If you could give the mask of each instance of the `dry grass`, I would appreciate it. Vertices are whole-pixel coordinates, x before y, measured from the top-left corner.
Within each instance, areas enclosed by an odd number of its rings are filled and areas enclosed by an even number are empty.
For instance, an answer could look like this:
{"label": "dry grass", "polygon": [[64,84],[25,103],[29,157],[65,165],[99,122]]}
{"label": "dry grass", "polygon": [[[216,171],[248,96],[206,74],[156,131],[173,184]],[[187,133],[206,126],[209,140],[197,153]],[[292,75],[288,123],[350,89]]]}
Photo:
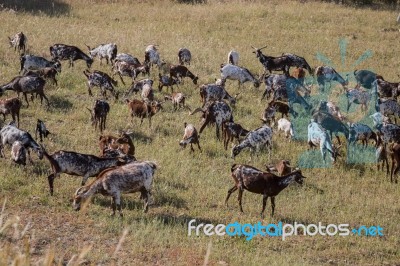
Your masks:
{"label": "dry grass", "polygon": [[[187,222],[192,219],[214,224],[235,222],[249,223],[258,222],[262,196],[246,193],[244,197],[244,214],[239,213],[234,194],[227,208],[223,204],[228,188],[232,186],[229,169],[234,162],[216,139],[214,129],[206,128],[201,137],[202,153],[180,150],[178,143],[183,134],[183,121],[199,125],[199,116],[191,116],[185,111],[174,112],[171,104],[166,102],[164,111],[155,116],[151,130],[146,121],[140,128],[137,120],[130,124],[126,104],[110,100],[111,110],[106,132],[115,134],[123,128],[134,131],[137,158],[155,160],[160,166],[155,178],[153,193],[156,201],[147,214],[143,214],[139,194],[123,196],[124,220],[108,217],[110,200],[97,195],[84,211],[73,213],[70,200],[81,179],[65,174],[55,181],[55,196],[49,197],[47,179],[50,163],[33,155],[35,163],[24,168],[15,167],[7,160],[1,158],[0,179],[1,203],[7,197],[7,208],[2,212],[3,224],[10,219],[17,228],[10,225],[0,232],[0,264],[10,264],[22,255],[21,264],[65,264],[69,263],[135,265],[148,264],[171,265],[203,264],[206,259],[209,264],[299,265],[342,264],[375,265],[399,263],[399,186],[392,184],[370,164],[346,165],[344,159],[332,169],[305,169],[306,186],[291,186],[278,196],[275,218],[266,217],[263,222],[346,223],[352,225],[381,225],[384,229],[385,237],[293,237],[284,242],[277,238],[256,238],[249,242],[240,237],[187,237]],[[185,46],[190,49],[194,58],[190,70],[200,77],[200,83],[208,83],[219,77],[219,67],[226,59],[228,51],[233,48],[240,52],[240,64],[257,74],[263,72],[250,47],[268,45],[264,52],[273,55],[290,52],[304,56],[313,67],[322,64],[315,58],[318,52],[330,58],[341,72],[354,71],[353,63],[368,49],[373,51],[373,57],[354,67],[373,69],[389,80],[398,80],[398,32],[381,32],[385,28],[395,28],[395,12],[363,10],[320,3],[237,1],[233,3],[214,1],[201,5],[189,5],[166,1],[69,1],[67,13],[25,13],[1,11],[2,39],[0,46],[0,84],[7,82],[18,73],[19,65],[18,55],[9,49],[6,37],[22,30],[29,37],[29,53],[49,56],[48,47],[55,43],[73,44],[82,48],[112,41],[118,44],[119,51],[133,54],[143,60],[145,46],[150,43],[159,44],[162,58],[176,64],[178,48]],[[48,111],[36,101],[29,109],[22,108],[21,127],[33,133],[37,117],[44,120],[52,134],[44,143],[49,153],[62,149],[98,154],[98,134],[89,124],[89,115],[85,109],[93,104],[94,99],[88,96],[83,73],[85,64],[78,61],[72,70],[64,62],[58,88],[49,86],[45,89],[53,105]],[[234,119],[246,128],[253,129],[260,125],[259,118],[265,104],[259,101],[262,92],[246,84],[234,112]],[[287,143],[282,136],[275,136],[272,160],[289,159],[295,164],[307,147],[304,142]],[[200,105],[198,90],[189,80],[178,89],[189,96],[188,103],[192,108]],[[349,40],[345,64],[341,64],[338,43],[341,38]],[[267,154],[262,153],[251,164],[260,168],[269,163]],[[250,153],[242,152],[234,163],[246,163]],[[93,68],[109,72],[110,68],[95,61]],[[350,119],[360,119],[362,115],[357,108],[349,115]],[[238,92],[236,83],[230,82],[228,88],[232,95]],[[332,97],[337,100],[341,92],[338,86]],[[120,84],[119,91],[128,89]]]}

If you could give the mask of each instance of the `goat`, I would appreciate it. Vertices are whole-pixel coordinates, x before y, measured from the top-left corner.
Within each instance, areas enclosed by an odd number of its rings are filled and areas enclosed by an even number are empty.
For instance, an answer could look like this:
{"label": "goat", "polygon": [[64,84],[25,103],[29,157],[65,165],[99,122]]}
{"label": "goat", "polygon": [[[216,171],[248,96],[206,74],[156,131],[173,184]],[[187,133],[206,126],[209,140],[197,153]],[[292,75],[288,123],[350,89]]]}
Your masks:
{"label": "goat", "polygon": [[139,60],[135,57],[129,54],[123,53],[121,53],[116,55],[114,62],[121,61],[123,61],[130,64],[135,64],[139,65],[141,64]]}
{"label": "goat", "polygon": [[[392,183],[393,181],[397,184],[398,180],[397,174],[400,169],[400,144],[398,143],[394,143],[396,144],[391,145],[389,149],[390,149],[390,153],[392,160],[391,170],[390,179]],[[396,164],[396,168],[395,166]]]}
{"label": "goat", "polygon": [[275,117],[276,111],[275,107],[273,107],[267,106],[264,110],[261,118],[262,122],[268,125],[274,126],[275,122]]}
{"label": "goat", "polygon": [[47,102],[47,106],[49,106],[49,102],[48,99],[44,93],[45,80],[38,76],[17,76],[12,79],[9,83],[0,86],[0,97],[4,92],[6,90],[13,90],[17,92],[18,98],[20,93],[23,93],[28,108],[29,104],[27,97],[27,93],[31,94],[31,99],[33,102],[33,94],[40,95],[42,105],[43,97]]}
{"label": "goat", "polygon": [[281,113],[283,119],[284,116],[288,117],[289,112],[292,112],[295,118],[297,115],[297,113],[290,109],[288,104],[283,102],[271,100],[273,101],[269,102],[267,108],[272,108],[277,112]]}
{"label": "goat", "polygon": [[226,63],[234,65],[238,65],[239,59],[239,53],[237,51],[233,50],[231,50],[228,55],[228,62]]}
{"label": "goat", "polygon": [[39,134],[40,142],[44,141],[43,140],[43,137],[47,138],[48,135],[51,134],[47,129],[43,121],[39,119],[38,118],[35,130],[35,139],[37,139],[37,135]]}
{"label": "goat", "polygon": [[294,132],[293,126],[291,122],[285,118],[282,118],[278,120],[277,125],[278,132],[281,131],[282,131],[285,133],[285,137],[288,138],[290,134],[291,139],[292,137],[293,139],[295,135]]}
{"label": "goat", "polygon": [[224,87],[219,85],[213,84],[204,84],[200,86],[200,96],[202,100],[203,105],[202,108],[208,102],[212,101],[216,101],[227,100],[231,105],[235,105],[236,104],[236,100],[239,93],[237,94],[233,97],[226,91]]}
{"label": "goat", "polygon": [[321,112],[325,112],[330,114],[341,121],[343,121],[345,118],[341,113],[338,106],[334,103],[330,101],[326,102],[327,101],[321,101],[319,105],[316,110]]}
{"label": "goat", "polygon": [[198,112],[202,112],[202,120],[199,132],[201,134],[204,129],[208,124],[212,124],[215,123],[216,125],[216,136],[218,140],[220,140],[220,136],[219,129],[222,128],[222,124],[226,121],[233,122],[233,118],[231,108],[224,102],[219,101],[215,101],[210,103],[202,108],[198,108],[189,114],[192,115]]}
{"label": "goat", "polygon": [[178,52],[178,57],[179,63],[180,65],[184,65],[186,62],[189,66],[190,65],[191,59],[191,51],[186,48],[180,48]]}
{"label": "goat", "polygon": [[185,131],[184,129],[184,134],[183,138],[179,143],[179,145],[183,148],[185,148],[187,144],[190,144],[191,150],[193,153],[194,151],[193,144],[197,144],[199,150],[202,152],[199,141],[199,135],[196,129],[192,124],[187,124],[185,121],[184,125]]}
{"label": "goat", "polygon": [[382,115],[385,116],[393,115],[394,117],[395,123],[397,123],[397,117],[400,117],[400,106],[397,102],[396,100],[390,99],[383,101],[380,99],[379,98],[377,103],[379,106],[379,110]]}
{"label": "goat", "polygon": [[[386,146],[382,144],[384,143],[380,143],[379,146],[378,146],[375,154],[376,158],[377,169],[378,171],[382,170],[383,172],[384,168],[384,167],[386,163],[386,174],[389,175],[389,168],[388,157],[388,153],[385,147]],[[380,163],[381,161],[382,165],[380,167]]]}
{"label": "goat", "polygon": [[27,40],[28,40],[26,36],[23,32],[19,32],[12,37],[14,38],[8,37],[10,45],[10,47],[14,47],[15,52],[18,48],[18,52],[24,54],[25,54],[27,44]]}
{"label": "goat", "polygon": [[373,123],[375,127],[382,124],[384,122],[389,122],[389,118],[383,115],[379,112],[377,112],[369,116],[370,117],[373,119]]}
{"label": "goat", "polygon": [[113,153],[113,151],[118,151],[116,152],[119,156],[121,154],[126,155],[133,159],[134,159],[135,151],[135,147],[131,137],[129,133],[123,132],[120,137],[116,137],[109,135],[104,135],[100,136],[99,141],[100,153],[100,157],[109,158],[114,157],[116,156],[110,156],[110,153]]}
{"label": "goat", "polygon": [[174,108],[174,110],[180,109],[181,107],[191,109],[185,105],[186,96],[182,93],[177,93],[175,92],[170,95],[166,95],[164,99],[166,100],[170,100],[173,104]]}
{"label": "goat", "polygon": [[130,162],[130,159],[125,157],[123,158],[101,158],[94,155],[85,154],[69,151],[61,150],[49,155],[46,150],[42,146],[43,153],[44,155],[50,163],[52,171],[52,173],[47,177],[50,190],[50,194],[53,195],[54,189],[54,179],[59,176],[63,173],[70,175],[82,176],[83,178],[81,184],[84,185],[89,177],[96,176],[105,169],[116,166],[119,166]]}
{"label": "goat", "polygon": [[372,138],[375,142],[376,147],[378,144],[378,139],[376,133],[372,131],[372,130],[369,126],[359,123],[348,123],[349,127],[349,135],[348,137],[349,145],[354,142],[354,143],[359,140],[361,140],[363,145],[368,146],[368,140]]}
{"label": "goat", "polygon": [[109,105],[106,101],[102,100],[96,100],[92,109],[87,108],[89,111],[91,115],[91,122],[95,129],[96,130],[98,124],[98,126],[101,133],[106,127],[106,122],[107,116],[110,110],[110,106]]}
{"label": "goat", "polygon": [[325,129],[322,127],[317,123],[312,120],[310,124],[308,126],[308,138],[307,142],[308,142],[310,148],[312,148],[319,145],[322,157],[324,163],[326,163],[325,156],[326,158],[326,152],[327,150],[330,154],[331,159],[335,164],[337,157],[341,156],[340,155],[338,151],[338,149],[342,146],[340,145],[337,147],[333,146],[331,142],[331,139]]}
{"label": "goat", "polygon": [[151,118],[158,112],[162,109],[162,107],[161,103],[156,101],[149,103],[135,99],[131,101],[127,99],[126,100],[128,107],[131,115],[132,121],[133,124],[133,117],[137,117],[141,118],[141,122],[140,125],[142,125],[143,121],[143,119],[147,117],[149,120],[149,127],[151,127]]}
{"label": "goat", "polygon": [[159,70],[163,64],[163,62],[160,58],[160,55],[157,48],[155,47],[158,45],[148,45],[145,50],[145,57],[144,64],[148,64],[151,68],[153,64],[156,64],[158,66]]}
{"label": "goat", "polygon": [[135,70],[135,65],[124,61],[116,61],[112,68],[113,70],[113,78],[117,73],[120,78],[121,82],[125,85],[125,83],[122,77],[123,76],[127,76],[132,78],[132,81],[133,83],[137,76],[136,68]]}
{"label": "goat", "polygon": [[375,81],[377,89],[378,94],[380,98],[392,98],[397,101],[397,98],[400,93],[400,82],[389,82],[384,80],[380,78],[377,78]]}
{"label": "goat", "polygon": [[235,184],[228,192],[225,202],[226,205],[231,194],[237,190],[239,190],[238,201],[241,212],[243,212],[242,203],[242,199],[243,191],[246,190],[254,193],[263,195],[263,205],[261,213],[261,219],[263,217],[268,197],[271,197],[271,208],[272,206],[271,216],[274,216],[275,204],[275,197],[284,189],[293,182],[296,182],[301,185],[303,184],[303,179],[307,177],[302,175],[301,170],[297,170],[289,174],[280,177],[270,173],[264,172],[258,169],[248,165],[239,165],[233,164],[231,168],[231,174]]}
{"label": "goat", "polygon": [[57,79],[56,81],[56,76],[58,73],[58,71],[53,67],[45,67],[37,70],[30,70],[25,73],[26,76],[31,75],[36,75],[42,77],[42,78],[51,80],[56,86],[58,86]]}
{"label": "goat", "polygon": [[109,90],[113,96],[117,99],[118,95],[113,87],[117,85],[117,81],[112,78],[107,74],[103,72],[95,70],[96,71],[91,72],[88,70],[86,70],[82,72],[86,77],[87,78],[87,82],[88,92],[90,96],[93,96],[91,89],[91,88],[96,86],[100,88],[101,90],[102,96],[105,97],[106,95],[106,91]]}
{"label": "goat", "polygon": [[154,101],[154,92],[152,86],[148,84],[144,84],[142,90],[141,94],[142,100],[146,102],[150,102]]}
{"label": "goat", "polygon": [[169,87],[171,88],[171,92],[173,92],[173,86],[176,85],[180,84],[180,80],[177,78],[172,77],[165,75],[161,75],[161,73],[159,73],[159,82],[158,89],[161,93],[161,91],[164,86],[168,88]]}
{"label": "goat", "polygon": [[106,59],[106,63],[108,64],[110,60],[111,65],[113,65],[117,54],[117,45],[114,43],[109,43],[107,44],[102,44],[92,49],[88,46],[89,54],[92,59],[97,56],[100,60],[100,65],[102,65],[102,59],[104,58]]}
{"label": "goat", "polygon": [[49,50],[53,60],[69,60],[69,66],[72,67],[74,66],[74,61],[79,60],[81,60],[80,59],[85,61],[88,68],[90,68],[93,62],[93,59],[80,50],[78,47],[64,44],[55,44],[51,46],[50,46]]}
{"label": "goat", "polygon": [[279,176],[287,175],[291,173],[293,169],[294,168],[290,166],[290,161],[288,160],[281,160],[274,166],[269,166],[267,165],[265,166],[267,171],[270,172],[277,172]]}
{"label": "goat", "polygon": [[175,78],[182,82],[182,78],[187,77],[191,78],[194,84],[197,85],[197,83],[198,77],[188,70],[188,68],[182,65],[171,65],[170,68],[170,79]]}
{"label": "goat", "polygon": [[296,67],[293,71],[291,76],[295,78],[302,84],[304,84],[304,81],[306,73],[304,69],[301,67]]}
{"label": "goat", "polygon": [[386,145],[387,143],[392,142],[400,143],[400,126],[394,124],[383,122],[385,123],[376,126],[380,140]]}
{"label": "goat", "polygon": [[77,189],[74,195],[73,206],[74,210],[79,211],[83,202],[84,202],[96,193],[100,193],[106,196],[112,196],[112,215],[115,215],[116,210],[118,210],[121,217],[123,216],[121,209],[121,193],[129,193],[140,192],[141,196],[140,198],[144,200],[144,212],[148,212],[148,205],[152,203],[151,191],[153,180],[153,176],[157,167],[156,162],[146,161],[137,161],[121,166],[107,169],[99,174],[95,180],[90,184]]}
{"label": "goat", "polygon": [[6,115],[11,114],[12,118],[12,120],[17,121],[17,125],[19,128],[19,122],[20,118],[19,117],[20,111],[22,104],[19,98],[13,97],[15,98],[4,99],[0,99],[0,114],[4,115],[3,116],[4,122],[6,118]]}
{"label": "goat", "polygon": [[285,95],[282,100],[288,100],[288,91],[295,96],[300,96],[299,92],[303,92],[305,96],[309,96],[310,90],[306,88],[303,84],[294,77],[283,74],[271,74],[264,77],[264,82],[266,86],[265,90],[262,96],[261,101],[266,95],[268,99],[273,92],[274,94],[274,99],[277,100],[276,95],[277,90],[283,89]]}
{"label": "goat", "polygon": [[238,88],[240,89],[241,84],[243,84],[248,81],[253,82],[254,87],[257,88],[259,87],[260,83],[253,75],[248,69],[244,68],[234,65],[230,64],[226,64],[226,65],[222,64],[220,69],[222,84],[226,84],[225,83],[227,79],[234,80],[238,80]]}
{"label": "goat", "polygon": [[359,104],[361,105],[361,111],[367,111],[368,107],[368,104],[371,99],[371,95],[370,93],[366,91],[363,91],[357,87],[353,89],[349,89],[346,91],[347,103],[347,112],[348,112],[352,103]]}
{"label": "goat", "polygon": [[16,141],[12,144],[11,153],[11,160],[17,164],[26,166],[26,149],[21,141]]}
{"label": "goat", "polygon": [[354,76],[357,82],[357,86],[361,86],[367,89],[372,89],[374,86],[374,82],[376,79],[382,77],[371,71],[367,70],[355,70],[354,72]]}
{"label": "goat", "polygon": [[125,96],[127,96],[134,92],[136,93],[142,90],[144,85],[146,84],[150,84],[148,85],[152,86],[154,82],[152,79],[141,79],[143,80],[135,81],[134,81],[131,85],[130,89],[126,92]]}
{"label": "goat", "polygon": [[320,111],[318,111],[313,114],[313,119],[325,129],[330,132],[330,139],[332,139],[332,134],[335,133],[337,139],[339,144],[341,144],[340,138],[338,137],[338,133],[342,133],[347,139],[349,135],[349,130],[345,124],[337,118],[329,113]]}
{"label": "goat", "polygon": [[61,72],[61,64],[58,60],[50,61],[44,58],[39,56],[29,55],[22,55],[20,58],[20,73],[25,74],[27,71],[32,70],[39,70],[45,68],[54,68],[58,73]]}
{"label": "goat", "polygon": [[[37,154],[40,160],[43,158],[43,151],[41,147],[39,146],[28,132],[21,130],[16,127],[14,123],[10,123],[4,127],[0,130],[0,135],[1,143],[3,146],[7,144],[11,145],[16,141],[20,141],[24,147],[26,150],[27,148],[28,158],[32,164],[32,160],[30,156],[30,152],[29,148],[33,149]],[[4,155],[4,152],[1,153]]]}
{"label": "goat", "polygon": [[252,47],[255,51],[252,52],[256,54],[256,56],[264,67],[266,72],[268,70],[271,74],[273,70],[282,71],[289,76],[289,71],[290,67],[301,67],[306,69],[312,75],[312,70],[311,68],[304,58],[301,57],[294,54],[286,53],[282,54],[282,56],[276,57],[268,56],[264,55],[261,50],[268,46],[266,46],[259,48]]}
{"label": "goat", "polygon": [[330,89],[332,85],[332,81],[336,81],[336,82],[340,83],[345,90],[347,89],[348,82],[347,78],[346,80],[333,68],[329,66],[318,66],[315,70],[315,76],[317,77],[317,81],[319,88],[320,92],[324,92],[325,86],[327,82],[329,84],[329,88],[328,91]]}
{"label": "goat", "polygon": [[246,136],[240,143],[241,144],[236,145],[232,148],[231,155],[232,158],[234,159],[242,150],[246,148],[250,148],[251,152],[251,160],[253,155],[253,154],[262,147],[264,146],[268,146],[269,148],[269,156],[271,156],[272,148],[272,140],[273,132],[272,128],[269,127],[265,125],[257,129],[250,131]]}
{"label": "goat", "polygon": [[225,121],[222,126],[223,138],[224,146],[225,150],[227,150],[229,142],[233,143],[233,139],[236,138],[238,143],[240,143],[240,137],[242,136],[246,136],[249,132],[249,131],[245,129],[239,124],[232,122]]}

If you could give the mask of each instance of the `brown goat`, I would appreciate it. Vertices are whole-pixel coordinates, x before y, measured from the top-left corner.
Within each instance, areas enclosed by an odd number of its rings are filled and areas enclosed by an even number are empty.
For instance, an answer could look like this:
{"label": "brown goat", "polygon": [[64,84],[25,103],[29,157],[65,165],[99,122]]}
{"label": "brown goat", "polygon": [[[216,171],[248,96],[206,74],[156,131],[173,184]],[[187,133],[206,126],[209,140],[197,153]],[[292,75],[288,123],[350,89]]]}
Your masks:
{"label": "brown goat", "polygon": [[5,121],[6,115],[11,114],[13,120],[17,122],[17,127],[19,127],[19,117],[20,109],[22,105],[22,104],[18,97],[17,99],[15,96],[15,98],[5,99],[0,100],[0,114],[2,114]]}
{"label": "brown goat", "polygon": [[166,95],[164,98],[166,99],[164,100],[169,100],[173,103],[174,109],[175,110],[182,108],[180,107],[186,108],[190,110],[190,108],[185,105],[186,96],[182,93],[177,93],[175,92],[170,95]]}
{"label": "brown goat", "polygon": [[92,124],[95,128],[96,130],[97,124],[101,133],[104,129],[105,129],[107,116],[110,110],[110,106],[109,105],[106,101],[102,100],[96,100],[92,110],[88,108],[87,108],[89,111],[91,115],[91,120]]}
{"label": "brown goat", "polygon": [[280,177],[273,174],[265,172],[248,165],[238,165],[234,164],[231,168],[231,173],[235,184],[228,192],[225,202],[226,206],[230,196],[234,191],[239,190],[238,200],[241,213],[243,212],[242,205],[242,196],[244,189],[254,193],[263,195],[263,205],[261,213],[261,217],[262,219],[268,197],[271,197],[271,203],[272,209],[271,216],[274,216],[275,202],[275,197],[290,184],[294,181],[302,185],[304,177],[299,169],[289,174]]}
{"label": "brown goat", "polygon": [[149,119],[149,127],[151,127],[151,118],[158,112],[162,109],[162,106],[160,102],[155,101],[150,103],[146,103],[146,102],[134,99],[130,101],[131,100],[125,99],[131,114],[132,122],[133,124],[133,117],[137,117],[141,118],[141,122],[140,125],[142,125],[144,117]]}
{"label": "brown goat", "polygon": [[282,114],[282,117],[287,116],[285,117],[289,117],[289,113],[290,109],[288,104],[283,102],[271,100],[273,101],[269,102],[268,107],[266,108],[270,107],[274,108],[276,112],[278,112]]}
{"label": "brown goat", "polygon": [[193,74],[189,71],[187,67],[180,65],[172,65],[170,68],[170,79],[175,78],[179,80],[180,80],[185,77],[190,77],[195,85],[197,84],[198,77]]}
{"label": "brown goat", "polygon": [[102,135],[99,139],[100,157],[108,157],[108,152],[113,151],[119,151],[125,155],[127,155],[131,157],[131,158],[134,157],[135,151],[135,147],[132,140],[131,136],[127,133],[123,132],[120,136],[121,137],[117,137],[110,135]]}
{"label": "brown goat", "polygon": [[229,143],[229,142],[233,142],[234,137],[240,144],[240,137],[242,136],[246,136],[249,132],[249,131],[245,129],[239,124],[233,122],[229,122],[225,121],[222,126],[223,137],[224,147],[226,151]]}
{"label": "brown goat", "polygon": [[45,79],[48,79],[51,80],[57,87],[58,85],[56,78],[57,73],[58,74],[57,70],[53,67],[46,67],[36,70],[30,70],[24,75],[37,75]]}
{"label": "brown goat", "polygon": [[[397,143],[390,147],[390,152],[392,160],[391,173],[391,182],[393,182],[393,180],[396,184],[398,181],[397,174],[400,169],[400,144],[398,143]],[[396,164],[396,168],[395,166]]]}
{"label": "brown goat", "polygon": [[199,143],[199,137],[198,133],[196,129],[192,124],[188,124],[185,122],[184,124],[185,130],[183,138],[184,139],[180,141],[179,145],[184,148],[185,148],[187,144],[190,144],[191,148],[191,151],[194,152],[193,144],[197,144],[198,148],[199,148],[200,152],[202,151]]}

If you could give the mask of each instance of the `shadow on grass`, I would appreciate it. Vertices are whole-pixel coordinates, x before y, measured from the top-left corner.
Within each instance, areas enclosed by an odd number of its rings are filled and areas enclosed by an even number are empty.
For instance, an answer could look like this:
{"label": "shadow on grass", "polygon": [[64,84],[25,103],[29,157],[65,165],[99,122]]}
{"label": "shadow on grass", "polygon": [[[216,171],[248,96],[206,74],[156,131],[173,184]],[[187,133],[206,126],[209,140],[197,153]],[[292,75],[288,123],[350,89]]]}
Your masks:
{"label": "shadow on grass", "polygon": [[55,16],[68,15],[71,9],[69,5],[63,1],[57,0],[27,0],[23,1],[19,0],[4,0],[0,2],[0,7],[5,8],[12,9],[18,12],[25,12],[30,13],[34,15],[38,15],[43,14],[50,16]]}
{"label": "shadow on grass", "polygon": [[69,111],[72,109],[73,103],[66,99],[66,98],[53,95],[49,97],[50,109],[54,109],[62,111]]}

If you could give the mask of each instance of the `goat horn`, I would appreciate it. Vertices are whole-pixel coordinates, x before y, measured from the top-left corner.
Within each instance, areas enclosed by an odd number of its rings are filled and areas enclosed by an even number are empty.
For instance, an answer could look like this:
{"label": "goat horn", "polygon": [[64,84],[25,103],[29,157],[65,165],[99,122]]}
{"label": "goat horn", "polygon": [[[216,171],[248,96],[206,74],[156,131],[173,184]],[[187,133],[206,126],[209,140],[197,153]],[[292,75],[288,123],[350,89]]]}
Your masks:
{"label": "goat horn", "polygon": [[91,114],[92,110],[86,107],[86,108]]}
{"label": "goat horn", "polygon": [[250,47],[254,48],[252,49],[259,50],[253,46]]}
{"label": "goat horn", "polygon": [[269,46],[267,45],[265,46],[264,46],[258,49],[259,50],[263,49]]}
{"label": "goat horn", "polygon": [[91,50],[90,46],[88,46],[85,42],[85,44],[89,50]]}
{"label": "goat horn", "polygon": [[189,114],[192,115],[200,111],[204,113],[203,109],[199,107],[197,108],[191,113]]}

